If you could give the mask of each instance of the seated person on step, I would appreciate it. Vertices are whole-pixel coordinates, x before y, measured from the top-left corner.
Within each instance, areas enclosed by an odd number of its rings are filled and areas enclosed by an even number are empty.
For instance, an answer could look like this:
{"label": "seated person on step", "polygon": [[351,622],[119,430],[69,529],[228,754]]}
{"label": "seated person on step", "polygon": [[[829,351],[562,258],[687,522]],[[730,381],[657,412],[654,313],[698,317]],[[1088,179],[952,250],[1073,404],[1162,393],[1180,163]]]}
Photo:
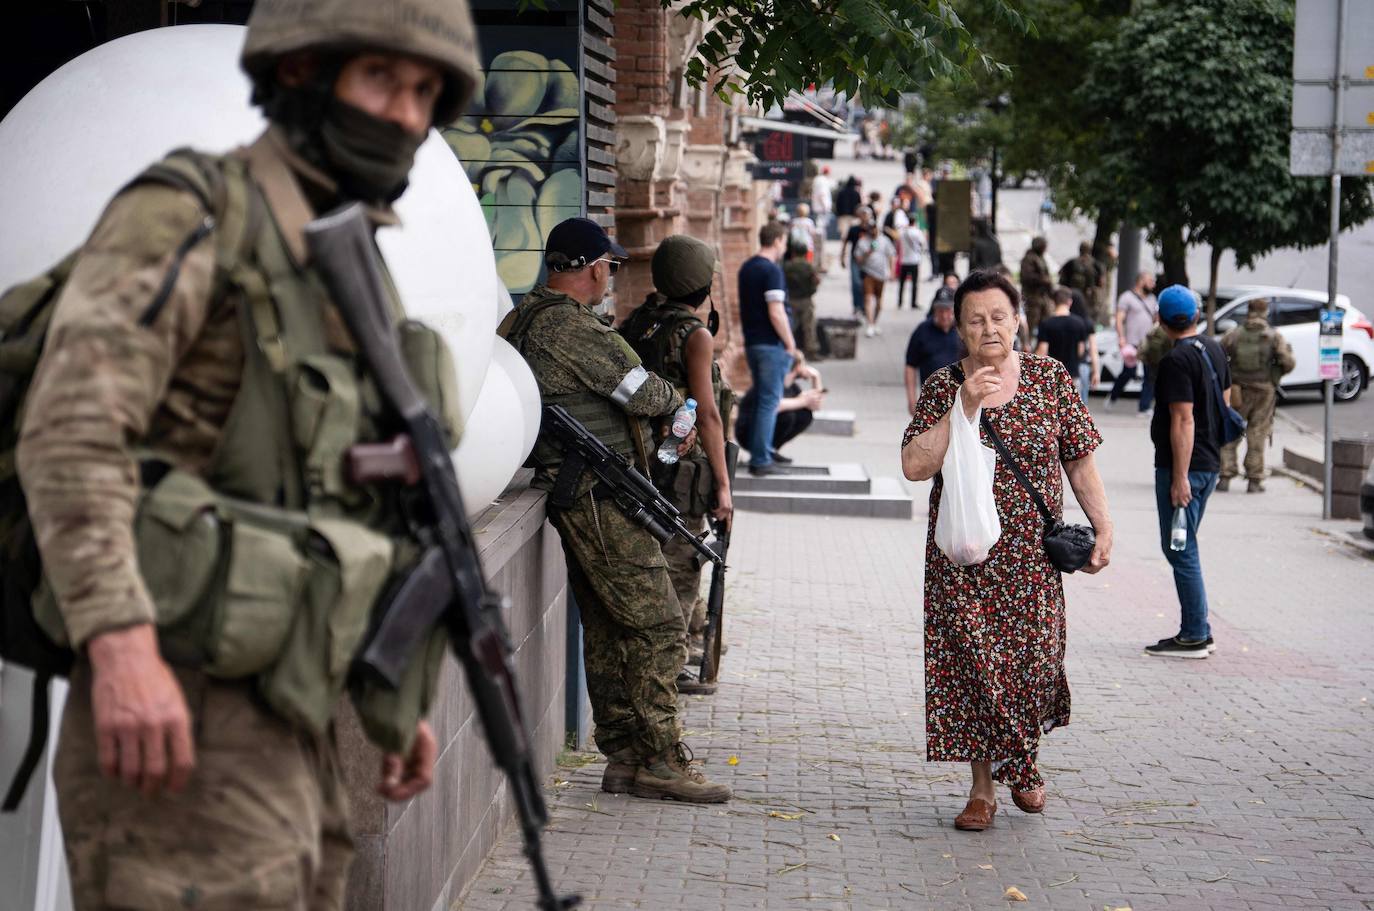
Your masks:
{"label": "seated person on step", "polygon": [[[825,391],[819,371],[807,364],[802,364],[793,368],[786,376],[784,382],[784,396],[778,407],[777,421],[774,433],[774,451],[771,458],[776,464],[789,465],[793,460],[780,454],[777,450],[806,430],[813,422],[813,413],[823,406]],[[736,418],[735,436],[742,446],[750,439],[750,426],[753,414],[751,397],[755,391],[751,388],[740,402]],[[798,383],[803,379],[810,380],[811,387],[803,391]]]}

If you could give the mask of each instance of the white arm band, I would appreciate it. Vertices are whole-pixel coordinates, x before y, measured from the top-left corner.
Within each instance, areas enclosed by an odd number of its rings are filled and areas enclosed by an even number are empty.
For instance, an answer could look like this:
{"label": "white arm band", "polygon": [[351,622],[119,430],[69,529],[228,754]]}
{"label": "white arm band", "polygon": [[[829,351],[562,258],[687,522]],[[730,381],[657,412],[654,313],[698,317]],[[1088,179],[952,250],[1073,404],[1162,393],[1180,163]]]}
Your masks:
{"label": "white arm band", "polygon": [[626,374],[612,394],[611,399],[617,404],[624,407],[647,380],[649,375],[647,370],[642,366],[636,366]]}

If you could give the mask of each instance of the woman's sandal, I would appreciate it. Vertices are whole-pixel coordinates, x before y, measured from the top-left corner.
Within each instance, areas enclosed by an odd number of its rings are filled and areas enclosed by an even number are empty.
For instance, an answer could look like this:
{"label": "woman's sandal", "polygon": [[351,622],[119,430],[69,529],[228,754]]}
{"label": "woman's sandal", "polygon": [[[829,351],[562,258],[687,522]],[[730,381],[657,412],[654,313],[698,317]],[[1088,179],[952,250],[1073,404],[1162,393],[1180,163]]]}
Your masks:
{"label": "woman's sandal", "polygon": [[964,810],[956,818],[954,825],[956,829],[967,831],[983,831],[991,826],[997,807],[996,801],[990,802],[980,798],[970,798]]}
{"label": "woman's sandal", "polygon": [[1043,811],[1045,804],[1045,788],[1041,786],[1033,789],[1022,791],[1012,790],[1012,800],[1016,807],[1027,814],[1038,814]]}

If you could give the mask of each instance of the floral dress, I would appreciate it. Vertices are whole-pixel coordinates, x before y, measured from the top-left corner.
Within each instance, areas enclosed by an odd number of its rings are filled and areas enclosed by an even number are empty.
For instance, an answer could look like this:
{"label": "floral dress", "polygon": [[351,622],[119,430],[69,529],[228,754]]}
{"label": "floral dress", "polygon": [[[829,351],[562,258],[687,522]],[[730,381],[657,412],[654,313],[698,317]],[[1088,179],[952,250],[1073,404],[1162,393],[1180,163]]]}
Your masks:
{"label": "floral dress", "polygon": [[[1043,784],[1035,763],[1040,735],[1070,720],[1070,695],[1065,673],[1065,605],[1061,575],[1049,561],[1042,540],[1045,525],[1033,501],[999,456],[993,488],[1002,531],[987,560],[975,566],[957,567],[933,543],[942,485],[937,473],[931,492],[924,584],[927,761],[991,761],[995,778],[1021,792]],[[1062,515],[1062,463],[1086,457],[1102,440],[1064,365],[1051,358],[1021,353],[1021,374],[1016,395],[1006,404],[983,412],[1052,511]],[[935,425],[954,405],[959,384],[949,366],[934,373],[925,384],[902,445]]]}

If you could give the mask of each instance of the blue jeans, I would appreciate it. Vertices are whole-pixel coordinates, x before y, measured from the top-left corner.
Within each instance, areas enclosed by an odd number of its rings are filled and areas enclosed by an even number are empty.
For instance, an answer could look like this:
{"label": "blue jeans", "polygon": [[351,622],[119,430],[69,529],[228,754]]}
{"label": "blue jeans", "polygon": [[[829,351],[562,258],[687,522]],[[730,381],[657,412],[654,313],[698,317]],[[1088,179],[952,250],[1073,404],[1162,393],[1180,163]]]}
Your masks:
{"label": "blue jeans", "polygon": [[1140,394],[1138,410],[1142,413],[1149,411],[1153,403],[1154,387],[1154,377],[1152,368],[1147,367],[1143,367],[1142,372],[1142,385]]}
{"label": "blue jeans", "polygon": [[1082,400],[1086,405],[1089,401],[1089,396],[1091,388],[1091,366],[1090,362],[1085,361],[1078,364],[1078,372],[1077,383]]}
{"label": "blue jeans", "polygon": [[854,312],[861,315],[865,313],[864,288],[863,277],[859,265],[850,257],[850,273],[852,304]]}
{"label": "blue jeans", "polygon": [[747,346],[746,357],[753,381],[754,409],[748,438],[741,442],[750,452],[750,468],[766,467],[772,463],[773,441],[778,407],[783,395],[785,377],[792,364],[792,356],[779,344]]}
{"label": "blue jeans", "polygon": [[1218,484],[1219,472],[1188,472],[1192,498],[1185,510],[1188,528],[1188,541],[1182,552],[1170,549],[1171,528],[1174,509],[1170,493],[1172,475],[1169,469],[1156,468],[1155,484],[1162,550],[1172,568],[1177,592],[1181,607],[1181,624],[1179,638],[1189,641],[1202,641],[1211,636],[1205,587],[1200,562],[1197,535],[1208,498]]}

